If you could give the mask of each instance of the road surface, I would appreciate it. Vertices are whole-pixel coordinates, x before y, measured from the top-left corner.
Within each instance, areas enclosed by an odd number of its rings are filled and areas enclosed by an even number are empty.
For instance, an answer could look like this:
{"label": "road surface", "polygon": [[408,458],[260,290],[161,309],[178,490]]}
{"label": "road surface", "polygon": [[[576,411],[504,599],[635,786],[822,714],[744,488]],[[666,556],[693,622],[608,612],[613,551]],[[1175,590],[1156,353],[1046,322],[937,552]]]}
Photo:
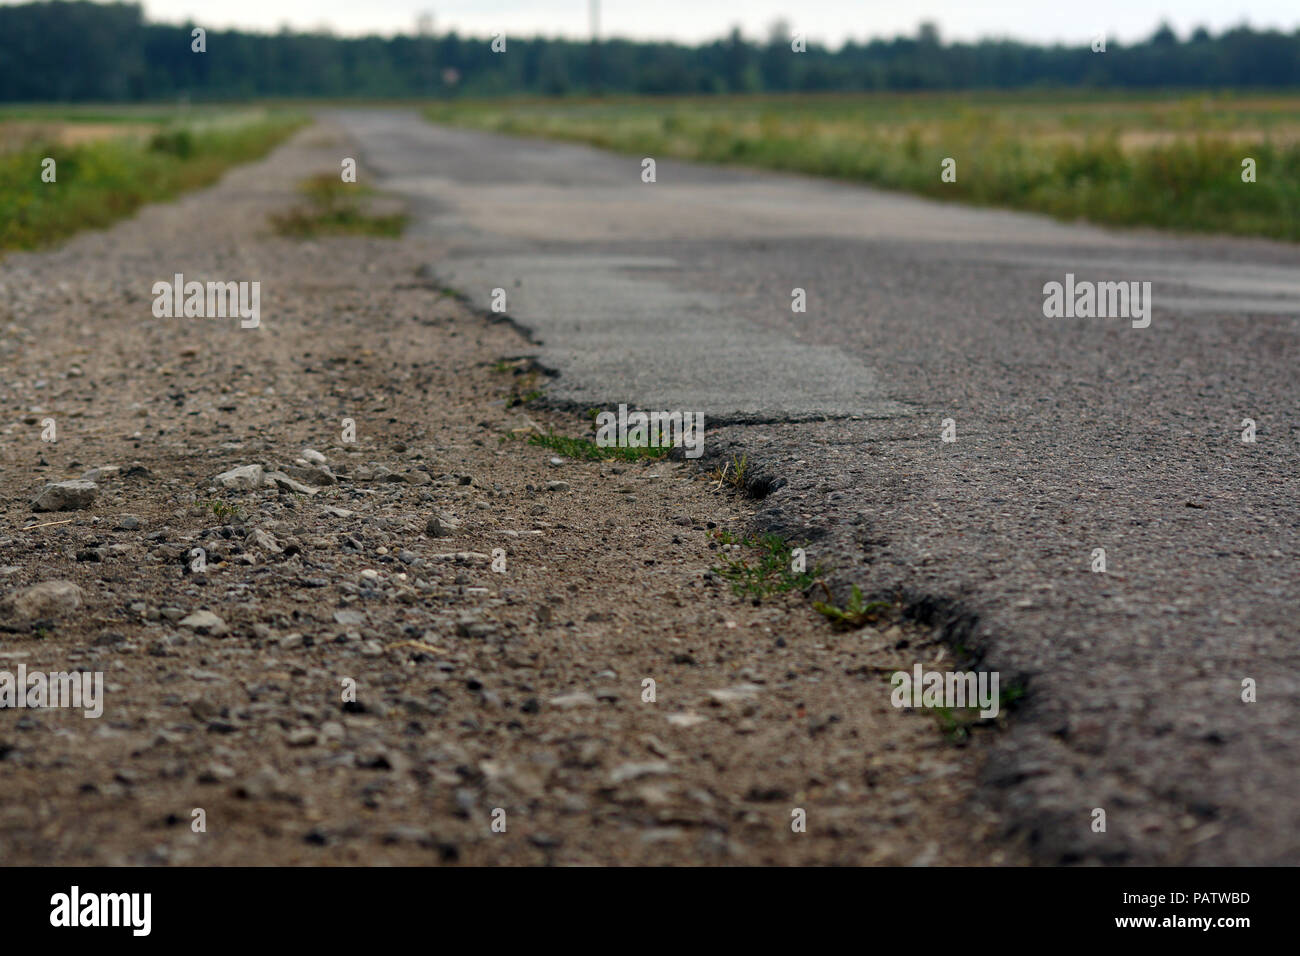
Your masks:
{"label": "road surface", "polygon": [[[656,182],[643,183],[641,159],[576,146],[434,127],[410,112],[336,113],[385,187],[411,200],[418,232],[445,237],[455,252],[433,268],[483,309],[503,289],[507,314],[534,334],[540,363],[558,372],[547,393],[559,404],[705,412],[710,455],[744,455],[770,492],[757,503],[757,524],[809,543],[809,555],[870,593],[896,593],[951,640],[956,657],[996,671],[1028,692],[986,761],[982,784],[1044,862],[1300,863],[1300,626],[1299,390],[1295,368],[1300,335],[1300,248],[1270,242],[1113,231],[780,174],[657,161]],[[1122,318],[1045,318],[1044,283],[1150,281],[1154,304],[1149,328]],[[792,311],[794,289],[805,290],[807,312]],[[1241,440],[1250,418],[1256,441]]]}

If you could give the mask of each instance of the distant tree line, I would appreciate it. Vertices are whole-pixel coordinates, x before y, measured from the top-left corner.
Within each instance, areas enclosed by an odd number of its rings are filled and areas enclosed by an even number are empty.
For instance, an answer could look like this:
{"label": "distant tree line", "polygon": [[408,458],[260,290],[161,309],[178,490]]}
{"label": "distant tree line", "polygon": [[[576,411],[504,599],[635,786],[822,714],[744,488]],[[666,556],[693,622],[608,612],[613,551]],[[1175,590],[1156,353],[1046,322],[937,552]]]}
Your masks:
{"label": "distant tree line", "polygon": [[793,53],[790,29],[776,23],[765,40],[751,40],[734,31],[726,38],[699,46],[611,39],[598,43],[508,36],[505,53],[493,53],[489,39],[455,35],[342,38],[320,33],[207,32],[205,53],[191,52],[193,25],[147,23],[139,5],[59,1],[0,7],[0,101],[136,101],[189,97],[196,100],[256,97],[414,97],[504,94],[585,94],[594,93],[686,94],[804,91],[1007,89],[1033,87],[1300,87],[1300,31],[1290,34],[1239,27],[1212,37],[1204,28],[1183,40],[1163,25],[1148,39],[1132,46],[1109,42],[1104,53],[1093,52],[1091,37],[1082,37],[1079,47],[1039,46],[1007,40],[944,44],[935,27],[924,23],[915,36],[847,44],[834,50],[808,42],[805,52]]}

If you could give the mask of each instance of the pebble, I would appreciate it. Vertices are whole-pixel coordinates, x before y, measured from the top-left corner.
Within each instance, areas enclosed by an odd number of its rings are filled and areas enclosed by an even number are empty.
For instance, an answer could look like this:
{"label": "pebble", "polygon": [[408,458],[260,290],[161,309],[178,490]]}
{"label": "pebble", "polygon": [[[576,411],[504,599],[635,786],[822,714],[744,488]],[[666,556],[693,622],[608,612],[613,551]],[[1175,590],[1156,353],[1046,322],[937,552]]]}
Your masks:
{"label": "pebble", "polygon": [[266,487],[277,487],[282,490],[287,490],[295,493],[313,496],[318,493],[319,489],[302,483],[279,471],[272,471],[265,474]]}
{"label": "pebble", "polygon": [[187,628],[201,634],[206,634],[212,636],[221,636],[228,633],[228,627],[221,617],[210,611],[204,610],[199,610],[188,615],[179,622],[179,626]]}
{"label": "pebble", "polygon": [[444,515],[434,515],[429,518],[426,524],[425,533],[432,537],[449,537],[455,535],[460,529],[460,524]]}
{"label": "pebble", "polygon": [[[337,479],[327,466],[307,464],[309,465],[290,465],[283,468],[283,473],[292,479],[316,486],[331,486],[337,484]],[[273,472],[272,476],[280,473]]]}
{"label": "pebble", "polygon": [[254,464],[237,467],[216,476],[212,481],[217,487],[229,490],[256,490],[264,486],[265,480],[265,475],[261,464]]}
{"label": "pebble", "polygon": [[659,776],[672,774],[672,765],[666,761],[651,761],[642,763],[623,763],[610,772],[608,779],[610,784],[617,785],[649,776]]}
{"label": "pebble", "polygon": [[81,606],[86,593],[73,582],[64,580],[52,580],[39,583],[15,592],[7,601],[17,616],[28,620],[51,618],[74,611]]}
{"label": "pebble", "polygon": [[33,501],[33,509],[39,512],[81,510],[89,507],[96,497],[98,490],[97,485],[92,481],[78,479],[47,484]]}
{"label": "pebble", "polygon": [[667,721],[671,726],[683,728],[689,728],[707,722],[707,718],[696,714],[683,712],[667,715]]}
{"label": "pebble", "polygon": [[597,702],[596,698],[590,694],[583,692],[576,692],[553,698],[549,701],[550,705],[557,708],[566,710],[575,708],[596,706]]}
{"label": "pebble", "polygon": [[763,689],[757,685],[750,683],[744,683],[721,689],[712,690],[708,692],[708,696],[715,705],[722,705],[749,702]]}
{"label": "pebble", "polygon": [[254,529],[245,536],[245,546],[250,547],[255,547],[268,552],[277,554],[282,553],[283,549],[272,535],[262,529]]}

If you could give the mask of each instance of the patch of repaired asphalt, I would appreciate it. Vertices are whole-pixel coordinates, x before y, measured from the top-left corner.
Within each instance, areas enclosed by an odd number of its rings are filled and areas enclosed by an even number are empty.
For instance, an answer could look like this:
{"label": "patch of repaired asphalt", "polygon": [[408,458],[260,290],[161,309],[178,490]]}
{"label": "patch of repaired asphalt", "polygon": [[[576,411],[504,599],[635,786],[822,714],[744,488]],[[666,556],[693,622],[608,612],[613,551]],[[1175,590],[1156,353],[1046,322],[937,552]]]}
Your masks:
{"label": "patch of repaired asphalt", "polygon": [[[488,256],[456,259],[441,268],[439,277],[485,311],[492,311],[494,287],[504,291],[507,314],[521,317],[539,345],[538,362],[559,374],[547,390],[550,401],[575,408],[624,401],[641,408],[708,410],[710,420],[780,419],[793,421],[831,417],[879,417],[903,413],[903,406],[883,398],[875,372],[834,347],[790,342],[787,337],[753,324],[719,296],[679,288],[655,274],[678,269],[673,259],[572,254],[539,256]],[[764,383],[761,389],[738,387],[757,378]]]}

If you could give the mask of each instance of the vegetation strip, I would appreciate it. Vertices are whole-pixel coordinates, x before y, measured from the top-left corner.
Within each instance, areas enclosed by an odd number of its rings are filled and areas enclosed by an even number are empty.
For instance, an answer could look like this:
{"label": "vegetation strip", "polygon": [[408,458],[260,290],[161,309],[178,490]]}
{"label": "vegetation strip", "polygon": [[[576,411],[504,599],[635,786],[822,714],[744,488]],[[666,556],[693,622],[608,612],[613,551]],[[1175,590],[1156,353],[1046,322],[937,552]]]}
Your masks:
{"label": "vegetation strip", "polygon": [[178,125],[160,129],[148,137],[126,135],[73,145],[56,142],[26,144],[16,151],[0,154],[0,251],[45,247],[86,228],[101,228],[128,216],[147,203],[171,199],[184,192],[212,184],[230,167],[261,158],[306,122],[296,118],[269,118],[261,114],[243,121]]}
{"label": "vegetation strip", "polygon": [[[886,94],[855,96],[664,99],[633,98],[592,101],[463,102],[430,107],[425,115],[433,121],[511,134],[575,141],[643,157],[666,157],[795,171],[982,205],[1007,207],[1120,226],[1144,226],[1300,240],[1300,126],[1295,98],[1186,95],[1180,98],[1098,93],[1088,98],[1026,94]],[[1246,159],[1253,160],[1253,182],[1243,178]],[[951,182],[943,178],[945,160],[953,160]]]}

